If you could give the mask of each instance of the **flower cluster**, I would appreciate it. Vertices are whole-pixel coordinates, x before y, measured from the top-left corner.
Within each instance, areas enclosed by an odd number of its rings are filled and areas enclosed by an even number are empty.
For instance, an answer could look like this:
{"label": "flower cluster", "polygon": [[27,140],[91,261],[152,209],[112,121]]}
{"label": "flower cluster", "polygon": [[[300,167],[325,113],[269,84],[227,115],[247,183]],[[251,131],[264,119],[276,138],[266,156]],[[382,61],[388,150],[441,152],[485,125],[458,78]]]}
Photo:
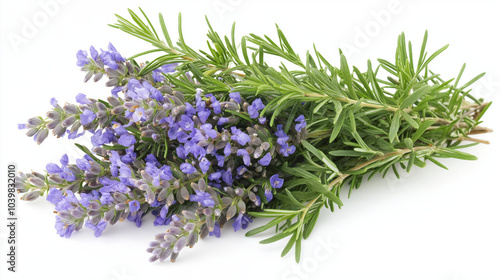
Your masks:
{"label": "flower cluster", "polygon": [[158,235],[150,245],[151,261],[170,259],[174,261],[182,247],[192,246],[201,238],[208,236],[220,237],[223,224],[232,220],[234,230],[245,229],[252,220],[247,214],[249,209],[262,207],[273,200],[274,194],[283,186],[285,179],[273,166],[296,152],[295,144],[305,135],[306,123],[302,115],[295,119],[293,129],[286,131],[284,122],[271,127],[262,111],[266,105],[259,97],[248,101],[237,92],[209,93],[197,87],[195,95],[189,96],[175,89],[167,81],[164,74],[175,71],[175,65],[164,65],[145,76],[139,77],[140,66],[127,60],[110,44],[107,51],[98,52],[91,46],[89,58],[85,50],[77,52],[77,65],[87,72],[85,82],[92,77],[97,81],[106,75],[109,79],[106,85],[114,87],[107,101],[92,99],[81,93],[76,96],[77,105],[68,103],[61,107],[55,99],[51,100],[52,109],[47,113],[47,118],[37,117],[29,119],[27,123],[18,125],[40,144],[44,141],[50,131],[59,138],[68,132],[68,138],[73,139],[90,132],[92,149],[79,146],[86,154],[71,165],[67,155],[63,155],[59,164],[49,163],[46,167],[46,174],[21,174],[18,179],[19,192],[27,192],[24,200],[32,200],[47,192],[47,200],[55,205],[57,234],[69,237],[84,226],[93,230],[96,237],[100,236],[108,224],[112,225],[119,221],[128,220],[141,227],[143,216],[149,213],[155,216],[154,225],[167,225],[167,232]]}

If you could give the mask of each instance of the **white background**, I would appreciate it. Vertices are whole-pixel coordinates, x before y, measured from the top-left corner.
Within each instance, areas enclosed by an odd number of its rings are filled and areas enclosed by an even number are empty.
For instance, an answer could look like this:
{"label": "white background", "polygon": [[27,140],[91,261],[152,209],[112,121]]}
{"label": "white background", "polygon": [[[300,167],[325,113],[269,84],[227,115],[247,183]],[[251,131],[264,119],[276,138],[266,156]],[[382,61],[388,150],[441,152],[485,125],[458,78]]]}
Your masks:
{"label": "white background", "polygon": [[[156,24],[156,13],[162,12],[173,35],[177,27],[177,13],[183,12],[185,40],[192,46],[205,49],[206,29],[204,14],[209,17],[215,30],[228,35],[232,22],[236,20],[238,36],[250,33],[274,35],[274,23],[278,23],[298,53],[304,54],[314,44],[334,65],[338,65],[338,48],[342,47],[352,65],[364,70],[367,59],[385,58],[393,61],[397,36],[402,31],[419,47],[425,29],[429,30],[429,51],[450,43],[450,48],[430,65],[445,78],[455,77],[464,61],[468,63],[463,82],[484,70],[488,73],[474,88],[474,94],[496,102],[484,117],[485,125],[496,129],[496,133],[479,136],[492,142],[466,150],[480,157],[477,161],[444,160],[449,172],[430,164],[424,169],[416,169],[401,179],[376,177],[353,193],[350,199],[343,192],[344,208],[332,214],[324,210],[312,235],[303,243],[302,262],[296,265],[292,254],[282,259],[279,255],[284,244],[259,245],[258,241],[270,234],[247,238],[240,232],[234,233],[229,225],[223,232],[223,239],[209,238],[182,252],[176,263],[147,263],[146,245],[161,229],[152,225],[152,217],[147,217],[141,229],[128,222],[109,227],[97,240],[87,228],[67,240],[55,234],[53,206],[44,200],[18,203],[18,265],[16,273],[8,272],[5,263],[6,227],[5,206],[7,162],[16,162],[22,171],[43,170],[46,163],[57,162],[63,153],[68,153],[71,159],[81,156],[67,139],[49,138],[41,147],[17,129],[17,123],[22,123],[32,116],[43,114],[49,109],[49,99],[54,96],[60,103],[73,102],[75,94],[82,92],[91,97],[105,98],[110,92],[102,83],[82,83],[84,75],[75,64],[75,52],[93,45],[104,49],[110,41],[125,57],[150,48],[148,44],[107,26],[115,22],[114,14],[126,15],[126,7],[136,9],[138,3],[131,1],[0,1],[1,42],[0,104],[1,128],[1,201],[0,279],[177,279],[183,277],[206,279],[234,278],[253,279],[500,279],[500,212],[498,175],[499,139],[500,64],[498,29],[500,25],[498,1],[253,1],[231,0],[179,1],[141,1],[141,5]],[[53,3],[48,12],[41,4]],[[255,221],[252,228],[265,221]]]}

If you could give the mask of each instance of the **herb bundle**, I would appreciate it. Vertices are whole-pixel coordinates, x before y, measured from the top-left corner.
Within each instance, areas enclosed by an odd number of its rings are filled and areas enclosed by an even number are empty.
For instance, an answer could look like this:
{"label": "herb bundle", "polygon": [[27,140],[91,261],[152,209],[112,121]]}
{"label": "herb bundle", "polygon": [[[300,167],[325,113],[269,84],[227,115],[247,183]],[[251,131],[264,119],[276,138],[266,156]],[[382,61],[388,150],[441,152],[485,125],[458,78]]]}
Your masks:
{"label": "herb bundle", "polygon": [[[76,144],[85,155],[72,164],[64,154],[59,163],[48,163],[45,172],[19,173],[15,185],[27,202],[42,196],[55,205],[57,234],[67,238],[84,227],[92,229],[98,238],[107,226],[127,219],[140,227],[144,216],[149,213],[155,216],[154,225],[167,226],[149,243],[150,261],[175,260],[182,249],[208,236],[220,237],[222,227],[230,222],[235,231],[246,228],[254,217],[272,218],[266,225],[247,231],[247,236],[275,228],[275,235],[260,242],[264,244],[288,238],[282,257],[295,247],[296,261],[300,260],[301,240],[310,236],[322,207],[332,210],[343,205],[338,195],[343,187],[349,188],[349,193],[376,174],[398,173],[399,167],[409,172],[413,166],[424,167],[428,161],[446,169],[437,159],[444,158],[472,160],[477,158],[459,149],[486,142],[470,135],[489,132],[489,128],[481,127],[481,118],[491,104],[472,96],[468,88],[485,73],[463,84],[459,82],[466,65],[460,70],[456,79],[446,80],[430,70],[429,63],[445,50],[446,46],[429,55],[426,51],[427,32],[418,52],[414,54],[411,42],[407,43],[404,34],[399,35],[394,63],[381,59],[373,67],[369,60],[365,72],[350,66],[340,51],[340,67],[335,67],[316,50],[306,53],[304,61],[294,50],[278,27],[276,40],[251,34],[236,41],[234,24],[230,37],[222,37],[208,24],[208,51],[196,51],[187,45],[183,37],[181,19],[179,15],[179,41],[174,45],[160,13],[161,34],[157,32],[141,9],[142,17],[129,10],[132,21],[119,16],[114,27],[152,44],[154,48],[125,59],[110,42],[107,50],[97,51],[94,47],[77,53],[77,65],[86,73],[84,81],[107,79],[105,85],[112,88],[110,97],[93,99],[83,94],[76,95],[76,104],[59,105],[55,99],[51,100],[52,109],[43,117],[34,117],[19,126],[40,145],[51,131],[58,139],[66,134],[70,140],[91,133],[92,148]],[[277,68],[267,64],[265,57],[275,56],[282,62]],[[136,59],[145,55],[157,55],[153,60],[141,64]],[[384,70],[390,77],[380,78]]]}

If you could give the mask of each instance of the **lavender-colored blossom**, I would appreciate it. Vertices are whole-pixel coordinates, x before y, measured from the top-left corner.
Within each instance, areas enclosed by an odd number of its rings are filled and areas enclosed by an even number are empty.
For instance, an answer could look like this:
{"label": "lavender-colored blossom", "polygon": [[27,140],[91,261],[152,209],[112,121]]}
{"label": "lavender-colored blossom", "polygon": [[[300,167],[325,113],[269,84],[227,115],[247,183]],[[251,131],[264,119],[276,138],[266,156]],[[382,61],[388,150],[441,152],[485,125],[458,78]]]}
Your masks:
{"label": "lavender-colored blossom", "polygon": [[243,161],[246,166],[249,166],[250,164],[250,157],[248,151],[245,149],[239,149],[237,152],[237,156],[241,156],[243,157]]}
{"label": "lavender-colored blossom", "polygon": [[56,165],[58,164],[50,163],[46,165],[46,169],[49,174],[57,174],[63,179],[67,181],[73,181],[77,178],[76,177],[72,171],[67,167],[68,163],[68,157],[65,153],[60,160],[61,166]]}
{"label": "lavender-colored blossom", "polygon": [[229,95],[229,97],[235,101],[240,104],[242,100],[241,99],[240,93],[238,92],[231,92]]}
{"label": "lavender-colored blossom", "polygon": [[141,227],[142,223],[142,219],[143,211],[141,210],[137,212],[132,214],[132,212],[127,218],[128,220],[135,223],[137,227]]}
{"label": "lavender-colored blossom", "polygon": [[218,119],[217,125],[222,125],[229,121],[229,118],[225,117],[222,117]]}
{"label": "lavender-colored blossom", "polygon": [[50,99],[50,103],[53,107],[57,107],[58,106],[58,102],[54,97]]}
{"label": "lavender-colored blossom", "polygon": [[246,229],[248,226],[252,221],[252,220],[250,217],[243,213],[240,213],[236,219],[233,223],[233,227],[235,232],[239,230],[240,229]]}
{"label": "lavender-colored blossom", "polygon": [[224,174],[222,176],[223,181],[228,185],[231,186],[233,185],[233,181],[231,168],[228,168],[228,170],[224,172]]}
{"label": "lavender-colored blossom", "polygon": [[79,93],[76,97],[76,101],[81,104],[91,104],[92,102],[87,98],[85,94],[81,93]]}
{"label": "lavender-colored blossom", "polygon": [[96,114],[91,111],[92,110],[87,109],[86,108],[80,116],[80,121],[82,125],[85,125],[90,123],[93,122],[96,117]]}
{"label": "lavender-colored blossom", "polygon": [[56,221],[55,228],[60,237],[70,238],[75,229],[75,225],[66,225],[65,222],[63,222],[59,216],[56,216]]}
{"label": "lavender-colored blossom", "polygon": [[272,176],[271,175],[270,180],[271,186],[274,188],[281,188],[283,185],[284,181],[285,180],[281,178],[280,179],[278,174],[276,174]]}
{"label": "lavender-colored blossom", "polygon": [[209,232],[209,236],[214,236],[218,238],[220,238],[221,234],[221,230],[220,225],[217,221],[214,225],[214,227],[213,231]]}
{"label": "lavender-colored blossom", "polygon": [[305,117],[302,115],[301,115],[294,120],[297,122],[299,122],[295,125],[295,129],[298,133],[299,132],[304,128],[305,128],[307,124],[305,120]]}
{"label": "lavender-colored blossom", "polygon": [[248,108],[248,112],[251,118],[255,118],[254,119],[259,117],[259,111],[266,107],[264,106],[260,98],[256,98]]}
{"label": "lavender-colored blossom", "polygon": [[183,115],[182,114],[181,119],[179,122],[180,127],[184,130],[187,131],[192,131],[194,128],[194,123],[192,119],[185,115]]}
{"label": "lavender-colored blossom", "polygon": [[53,187],[49,189],[49,191],[46,200],[55,205],[59,203],[62,200],[63,196],[62,192],[58,189],[54,187]]}
{"label": "lavender-colored blossom", "polygon": [[107,225],[107,222],[103,221],[101,221],[96,225],[95,225],[89,220],[87,220],[87,222],[85,224],[86,227],[91,229],[94,230],[94,235],[95,237],[99,237],[105,229]]}
{"label": "lavender-colored blossom", "polygon": [[197,170],[189,163],[183,163],[180,165],[180,169],[183,173],[188,174],[192,174]]}
{"label": "lavender-colored blossom", "polygon": [[135,200],[128,202],[129,206],[129,209],[131,213],[135,213],[136,212],[140,209],[140,205],[139,201]]}
{"label": "lavender-colored blossom", "polygon": [[251,139],[248,134],[247,134],[243,132],[239,129],[233,126],[232,128],[231,126],[231,133],[233,134],[231,137],[231,139],[237,141],[240,145],[244,145],[248,143]]}
{"label": "lavender-colored blossom", "polygon": [[278,137],[277,142],[277,143],[281,145],[285,145],[288,140],[289,140],[289,136],[283,131],[282,126],[283,125],[277,125],[277,131],[273,134]]}
{"label": "lavender-colored blossom", "polygon": [[210,168],[210,161],[205,158],[202,158],[202,159],[199,164],[201,171],[202,169],[203,174],[205,174]]}
{"label": "lavender-colored blossom", "polygon": [[136,143],[136,139],[133,135],[129,134],[125,134],[121,136],[120,137],[118,140],[118,144],[128,147],[135,144]]}
{"label": "lavender-colored blossom", "polygon": [[268,188],[266,188],[265,191],[265,196],[268,202],[270,202],[273,198],[272,190]]}
{"label": "lavender-colored blossom", "polygon": [[104,205],[109,205],[115,202],[114,201],[114,200],[110,193],[102,193],[102,194],[99,200],[100,200],[101,204]]}
{"label": "lavender-colored blossom", "polygon": [[223,152],[226,157],[230,155],[231,153],[231,146],[229,142],[228,142],[225,147],[223,151]]}
{"label": "lavender-colored blossom", "polygon": [[95,61],[97,61],[99,59],[97,50],[92,46],[90,46],[90,50],[91,58]]}
{"label": "lavender-colored blossom", "polygon": [[198,116],[200,120],[202,123],[206,123],[206,122],[208,119],[211,113],[209,109],[205,109],[203,110],[198,112]]}
{"label": "lavender-colored blossom", "polygon": [[77,61],[76,65],[80,67],[82,67],[89,63],[90,61],[87,56],[87,51],[83,50],[79,50],[76,55],[77,59]]}
{"label": "lavender-colored blossom", "polygon": [[76,159],[76,164],[79,169],[82,170],[88,171],[91,167],[91,166],[88,160],[86,159]]}
{"label": "lavender-colored blossom", "polygon": [[208,179],[213,181],[216,180],[220,179],[222,175],[221,172],[213,172],[215,173],[211,173],[208,178]]}
{"label": "lavender-colored blossom", "polygon": [[108,129],[104,130],[98,129],[100,130],[95,131],[94,135],[91,138],[91,142],[95,148],[96,147],[101,146],[101,145],[110,143],[116,140],[115,134]]}
{"label": "lavender-colored blossom", "polygon": [[296,148],[294,145],[290,145],[289,147],[288,143],[286,143],[280,147],[280,152],[283,156],[287,157],[295,152]]}
{"label": "lavender-colored blossom", "polygon": [[260,165],[264,166],[268,166],[270,163],[272,159],[272,157],[270,153],[269,152],[261,158],[258,162]]}
{"label": "lavender-colored blossom", "polygon": [[146,119],[145,112],[144,108],[140,107],[135,110],[132,116],[132,121],[135,122],[145,121]]}
{"label": "lavender-colored blossom", "polygon": [[190,201],[199,202],[202,206],[207,207],[213,207],[215,206],[215,202],[214,201],[210,196],[210,194],[196,189],[195,192],[197,193],[190,196]]}

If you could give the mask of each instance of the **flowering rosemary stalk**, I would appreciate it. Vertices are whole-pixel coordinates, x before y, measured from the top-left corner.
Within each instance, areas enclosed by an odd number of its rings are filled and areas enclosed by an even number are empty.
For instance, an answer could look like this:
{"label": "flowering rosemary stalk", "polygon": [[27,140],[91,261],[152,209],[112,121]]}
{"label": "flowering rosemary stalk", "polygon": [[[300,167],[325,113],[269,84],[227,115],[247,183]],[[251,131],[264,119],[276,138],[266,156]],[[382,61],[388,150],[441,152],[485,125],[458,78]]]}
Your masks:
{"label": "flowering rosemary stalk", "polygon": [[[34,117],[19,126],[40,145],[51,131],[58,138],[67,134],[70,140],[91,133],[92,148],[77,145],[85,155],[72,164],[64,154],[59,164],[49,163],[43,173],[20,173],[16,186],[27,201],[46,195],[46,199],[55,205],[57,234],[68,237],[85,226],[93,230],[97,238],[108,226],[127,219],[141,226],[143,216],[150,213],[156,217],[154,225],[166,226],[149,245],[150,261],[176,260],[181,250],[210,235],[220,237],[222,227],[230,221],[235,231],[246,228],[254,217],[272,218],[266,225],[248,231],[245,235],[253,235],[275,227],[277,234],[260,242],[269,243],[289,237],[282,256],[295,247],[296,261],[300,259],[301,241],[311,235],[322,207],[332,210],[343,205],[339,195],[341,188],[358,189],[363,181],[378,173],[394,172],[398,176],[397,165],[408,171],[414,166],[423,167],[429,161],[445,168],[437,159],[444,158],[474,160],[474,156],[458,150],[484,141],[470,136],[491,131],[481,126],[481,118],[491,104],[473,97],[467,88],[484,74],[461,85],[462,67],[456,79],[445,80],[430,70],[429,64],[446,46],[429,55],[426,51],[427,33],[416,56],[403,34],[399,35],[394,63],[381,59],[375,67],[369,60],[365,72],[348,65],[345,56],[340,52],[340,67],[335,67],[316,50],[301,60],[278,27],[278,41],[252,34],[236,41],[233,24],[232,36],[221,38],[208,23],[209,50],[196,52],[184,40],[179,16],[179,40],[174,46],[160,13],[162,40],[141,9],[145,21],[131,11],[132,22],[118,15],[118,22],[111,26],[151,43],[155,48],[125,59],[112,44],[99,52],[92,45],[89,52],[81,50],[77,54],[77,65],[86,73],[84,81],[105,79],[112,92],[105,100],[78,93],[75,104],[59,105],[55,99],[51,100],[52,109],[43,117]],[[283,62],[278,68],[268,65],[264,59],[273,55]],[[145,54],[158,54],[152,61],[140,63],[135,60]],[[386,70],[388,79],[381,79],[379,72]],[[293,70],[285,66],[285,62],[294,66]]]}

